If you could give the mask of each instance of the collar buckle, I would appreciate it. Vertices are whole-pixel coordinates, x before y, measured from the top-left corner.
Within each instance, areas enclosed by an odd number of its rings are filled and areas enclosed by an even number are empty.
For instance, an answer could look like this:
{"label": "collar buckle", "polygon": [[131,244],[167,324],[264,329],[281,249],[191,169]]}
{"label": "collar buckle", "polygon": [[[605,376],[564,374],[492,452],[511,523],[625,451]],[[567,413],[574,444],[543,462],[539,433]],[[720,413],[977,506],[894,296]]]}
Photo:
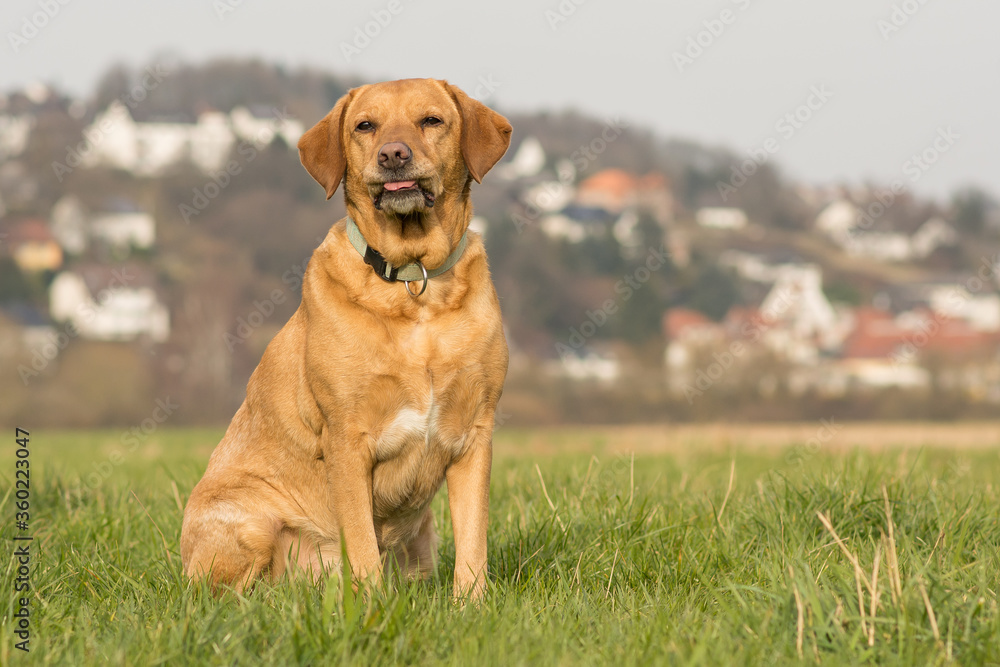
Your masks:
{"label": "collar buckle", "polygon": [[365,263],[372,267],[376,275],[383,280],[387,282],[395,282],[398,274],[398,268],[390,265],[380,253],[369,245],[364,254],[363,259]]}

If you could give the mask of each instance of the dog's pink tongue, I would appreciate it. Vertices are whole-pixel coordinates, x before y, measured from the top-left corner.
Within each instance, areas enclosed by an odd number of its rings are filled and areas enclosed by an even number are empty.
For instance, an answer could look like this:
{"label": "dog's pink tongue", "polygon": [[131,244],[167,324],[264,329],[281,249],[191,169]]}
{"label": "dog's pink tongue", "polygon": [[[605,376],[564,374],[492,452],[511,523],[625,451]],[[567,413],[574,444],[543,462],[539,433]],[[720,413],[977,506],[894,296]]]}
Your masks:
{"label": "dog's pink tongue", "polygon": [[389,182],[384,184],[385,190],[392,191],[396,191],[402,189],[413,187],[416,185],[416,181],[403,181],[399,182]]}

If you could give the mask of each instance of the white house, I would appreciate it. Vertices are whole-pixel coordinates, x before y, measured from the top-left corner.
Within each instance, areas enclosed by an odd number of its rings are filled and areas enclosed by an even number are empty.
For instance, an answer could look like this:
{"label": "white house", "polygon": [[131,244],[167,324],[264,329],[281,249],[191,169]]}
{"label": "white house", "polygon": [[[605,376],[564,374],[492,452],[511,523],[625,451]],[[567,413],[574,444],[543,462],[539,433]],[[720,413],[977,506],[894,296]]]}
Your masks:
{"label": "white house", "polygon": [[957,242],[958,236],[954,228],[939,217],[935,217],[926,221],[913,235],[910,240],[912,254],[918,258],[927,257],[939,247],[953,245]]}
{"label": "white house", "polygon": [[300,121],[282,117],[277,113],[264,118],[244,107],[237,107],[229,115],[215,110],[199,114],[196,122],[135,122],[126,106],[120,102],[114,102],[103,112],[97,115],[84,134],[88,141],[88,150],[82,155],[83,165],[92,166],[104,165],[124,169],[145,176],[159,175],[178,162],[189,160],[204,172],[209,173],[222,168],[238,140],[249,142],[259,149],[279,135],[289,146],[294,147],[303,131]]}
{"label": "white house", "polygon": [[296,119],[292,119],[278,113],[274,109],[264,106],[255,105],[250,107],[239,106],[233,109],[229,115],[229,121],[236,136],[240,139],[251,143],[259,147],[270,144],[275,137],[279,137],[290,147],[295,147],[304,130],[302,123]]}
{"label": "white house", "polygon": [[75,195],[64,195],[54,205],[50,215],[50,228],[53,235],[65,252],[74,255],[78,255],[85,251],[87,246],[87,236],[86,213],[80,200]]}
{"label": "white house", "polygon": [[884,232],[864,231],[854,233],[844,242],[843,246],[846,253],[853,256],[869,258],[881,261],[908,261],[912,256],[911,240],[907,235],[896,232]]}
{"label": "white house", "polygon": [[132,247],[146,249],[152,247],[155,241],[156,228],[155,219],[129,200],[120,198],[110,200],[103,209],[95,213],[89,213],[75,195],[65,195],[55,204],[50,215],[52,234],[67,254],[80,255],[92,240],[100,241],[119,251],[125,251]]}
{"label": "white house", "polygon": [[618,244],[624,248],[634,250],[642,244],[642,238],[639,228],[640,217],[635,209],[632,208],[624,210],[612,226],[612,233]]}
{"label": "white house", "polygon": [[571,185],[556,181],[544,181],[523,190],[522,198],[525,203],[544,213],[552,213],[563,210],[575,197],[575,188]]}
{"label": "white house", "polygon": [[105,341],[129,341],[145,335],[155,342],[164,342],[169,336],[169,314],[167,308],[158,298],[149,275],[134,267],[115,270],[102,266],[89,266],[59,273],[49,287],[50,315],[55,321],[72,323],[81,338]]}
{"label": "white house", "polygon": [[771,263],[765,256],[737,250],[726,250],[719,255],[718,262],[720,266],[728,267],[734,269],[741,278],[763,283],[772,283],[776,280],[781,269],[786,263]]}
{"label": "white house", "polygon": [[993,292],[983,293],[971,293],[961,284],[943,284],[929,288],[928,304],[936,314],[942,317],[966,320],[973,329],[984,332],[1000,331],[1000,296]]}
{"label": "white house", "polygon": [[539,140],[532,135],[523,140],[511,159],[497,166],[497,172],[500,177],[509,180],[532,177],[540,173],[545,164],[546,154]]}
{"label": "white house", "polygon": [[26,114],[13,115],[3,114],[0,118],[0,159],[10,159],[18,156],[25,150],[32,130],[35,124],[35,120],[33,116]]}
{"label": "white house", "polygon": [[696,221],[698,225],[707,228],[730,230],[735,230],[744,228],[748,223],[748,219],[746,214],[743,210],[732,207],[705,207],[698,210],[696,214]]}
{"label": "white house", "polygon": [[582,242],[588,235],[587,227],[584,224],[565,215],[559,214],[545,215],[540,221],[540,228],[542,232],[552,239],[562,239],[574,244]]}
{"label": "white house", "polygon": [[148,213],[141,210],[131,202],[124,200],[114,200],[105,211],[94,214],[89,223],[91,237],[105,242],[119,251],[127,250],[131,247],[147,249],[153,246],[155,239],[155,219]]}
{"label": "white house", "polygon": [[910,389],[922,388],[930,385],[930,373],[925,369],[910,362],[900,362],[884,358],[851,358],[832,361],[826,364],[810,378],[810,383],[828,394],[842,395],[859,386],[880,389],[895,387]]}
{"label": "white house", "polygon": [[226,120],[226,116],[218,112],[209,112],[200,115],[197,123],[170,122],[136,123],[126,106],[120,102],[114,102],[103,112],[97,115],[93,123],[83,132],[88,141],[88,149],[83,156],[83,165],[91,167],[101,165],[128,170],[140,175],[149,176],[162,174],[168,167],[188,159],[204,171],[214,171],[222,166],[234,143],[235,137]]}
{"label": "white house", "polygon": [[[838,315],[822,291],[822,273],[818,266],[812,264],[790,265],[777,266],[777,276],[772,288],[764,299],[759,309],[763,317],[772,324],[767,332],[775,348],[791,357],[801,357],[801,361],[813,360],[817,344],[822,348],[831,348],[838,344],[847,332],[838,325]],[[803,342],[807,345],[800,350],[791,348],[798,342]]]}
{"label": "white house", "polygon": [[858,223],[860,211],[856,205],[845,199],[836,199],[823,208],[816,219],[814,225],[817,230],[826,234],[836,240],[845,239],[850,232]]}
{"label": "white house", "polygon": [[579,381],[594,380],[609,383],[613,382],[621,376],[621,369],[619,361],[612,354],[604,354],[593,351],[587,351],[581,354],[566,354],[558,361],[550,362],[548,369],[551,374]]}

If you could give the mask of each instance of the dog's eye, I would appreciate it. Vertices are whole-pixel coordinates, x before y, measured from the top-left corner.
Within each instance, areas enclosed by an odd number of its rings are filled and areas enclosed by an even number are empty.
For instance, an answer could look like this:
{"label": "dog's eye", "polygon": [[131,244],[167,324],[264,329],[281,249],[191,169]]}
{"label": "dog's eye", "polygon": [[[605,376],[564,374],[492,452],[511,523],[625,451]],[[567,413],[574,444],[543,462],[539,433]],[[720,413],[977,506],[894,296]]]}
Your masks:
{"label": "dog's eye", "polygon": [[422,122],[422,126],[427,127],[436,126],[442,124],[443,122],[440,118],[433,116],[427,116]]}
{"label": "dog's eye", "polygon": [[356,131],[367,132],[374,130],[374,126],[371,122],[367,121],[361,121],[356,127]]}

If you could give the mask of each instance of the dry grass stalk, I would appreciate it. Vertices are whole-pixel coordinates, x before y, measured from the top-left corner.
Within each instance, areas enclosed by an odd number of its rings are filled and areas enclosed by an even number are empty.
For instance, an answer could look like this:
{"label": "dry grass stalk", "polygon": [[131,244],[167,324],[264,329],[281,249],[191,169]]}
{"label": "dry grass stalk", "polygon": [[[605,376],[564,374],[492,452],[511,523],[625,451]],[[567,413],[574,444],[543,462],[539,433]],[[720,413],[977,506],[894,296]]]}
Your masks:
{"label": "dry grass stalk", "polygon": [[887,543],[887,566],[890,582],[890,591],[892,595],[894,606],[899,606],[902,602],[901,578],[899,568],[898,556],[896,546],[894,525],[891,508],[886,487],[883,485],[882,489],[888,530]]}
{"label": "dry grass stalk", "polygon": [[565,534],[566,528],[558,514],[557,510],[548,493],[546,487],[540,468],[537,463],[535,465],[536,471],[539,477],[543,494],[554,514],[556,519]]}
{"label": "dry grass stalk", "polygon": [[876,545],[873,568],[872,579],[872,592],[869,615],[872,620],[869,628],[868,645],[874,647],[875,635],[875,619],[879,598],[878,579],[881,562],[881,555],[882,551],[881,542]]}
{"label": "dry grass stalk", "polygon": [[919,590],[923,599],[929,618],[933,634],[937,642],[940,642],[940,634],[935,614],[922,580],[918,578],[917,582]]}
{"label": "dry grass stalk", "polygon": [[859,580],[869,591],[873,590],[871,584],[861,568],[857,558],[847,547],[843,541],[836,532],[828,518],[821,512],[817,512],[818,517],[845,555],[854,566],[856,576]]}
{"label": "dry grass stalk", "polygon": [[[801,596],[796,583],[793,582],[793,592],[796,603],[797,611],[797,627],[796,644],[797,654],[800,659],[803,657],[803,647],[804,629],[805,625],[804,620],[804,608]],[[794,572],[791,566],[789,566],[789,572],[790,576],[794,577]]]}
{"label": "dry grass stalk", "polygon": [[735,475],[735,461],[734,458],[731,462],[731,470],[727,490],[724,499],[717,516],[717,520],[721,526],[721,519],[731,493],[733,487]]}

